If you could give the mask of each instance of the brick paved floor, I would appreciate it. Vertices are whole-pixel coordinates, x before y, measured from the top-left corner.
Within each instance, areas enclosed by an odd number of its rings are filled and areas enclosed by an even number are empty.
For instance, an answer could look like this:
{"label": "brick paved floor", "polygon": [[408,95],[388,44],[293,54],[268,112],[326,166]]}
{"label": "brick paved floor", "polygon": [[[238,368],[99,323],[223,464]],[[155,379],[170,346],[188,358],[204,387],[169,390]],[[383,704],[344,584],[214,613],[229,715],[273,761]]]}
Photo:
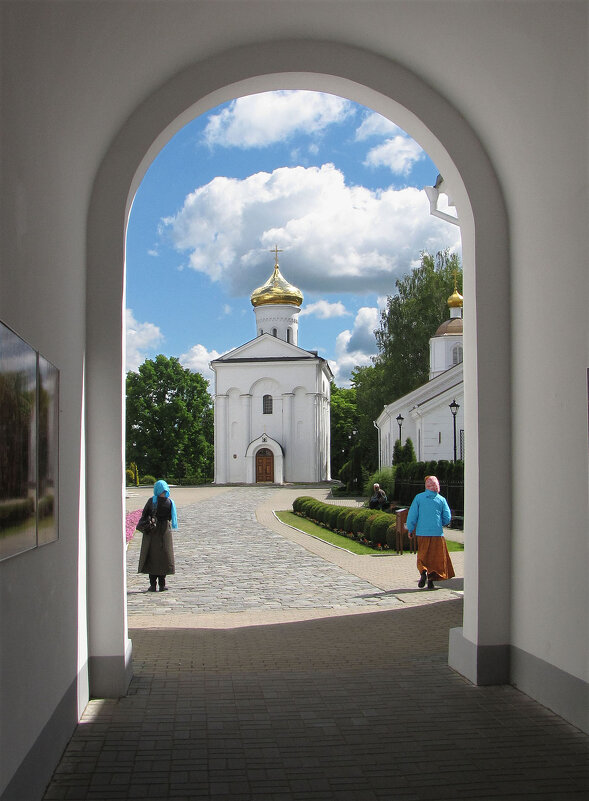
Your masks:
{"label": "brick paved floor", "polygon": [[[405,557],[361,558],[361,567],[346,568],[347,555],[315,541],[301,545],[291,529],[280,545],[280,526],[267,516],[270,506],[286,497],[267,490],[232,490],[180,508],[182,528],[176,536],[177,556],[187,569],[191,561],[179,538],[198,526],[200,571],[190,583],[180,570],[173,579],[175,587],[165,594],[143,595],[130,586],[130,633],[134,648],[134,677],[125,699],[91,701],[47,789],[45,800],[106,801],[113,799],[156,799],[234,801],[419,801],[427,799],[531,799],[537,801],[588,799],[589,738],[511,687],[474,687],[447,667],[448,629],[461,623],[462,601],[453,589],[402,593],[416,577]],[[196,603],[194,588],[206,586],[202,575],[211,573],[230,602],[249,597],[280,599],[279,580],[265,588],[245,574],[247,589],[237,587],[231,575],[221,577],[206,544],[219,527],[224,505],[234,510],[237,497],[243,512],[239,530],[262,537],[272,560],[281,559],[280,577],[293,572],[301,578],[290,587],[286,603],[270,608],[260,606],[238,611],[221,610],[210,592],[202,609]],[[296,607],[309,594],[314,574],[325,587],[321,605]],[[225,561],[242,573],[254,570],[258,561],[243,556]],[[387,597],[386,605],[365,602],[364,592]],[[212,531],[206,504],[212,501],[216,509]],[[135,568],[129,559],[129,578]]]}

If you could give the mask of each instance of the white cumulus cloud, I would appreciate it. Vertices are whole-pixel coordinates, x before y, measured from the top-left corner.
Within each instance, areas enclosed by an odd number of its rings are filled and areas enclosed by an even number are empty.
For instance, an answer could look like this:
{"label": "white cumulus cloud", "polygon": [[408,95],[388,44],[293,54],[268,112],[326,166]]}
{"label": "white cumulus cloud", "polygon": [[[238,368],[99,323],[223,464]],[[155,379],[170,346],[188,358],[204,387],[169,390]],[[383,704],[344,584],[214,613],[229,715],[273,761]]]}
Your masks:
{"label": "white cumulus cloud", "polygon": [[374,167],[384,167],[390,169],[394,174],[403,175],[408,175],[416,162],[425,158],[425,154],[421,147],[412,139],[401,135],[398,135],[371,149],[368,153],[364,165]]}
{"label": "white cumulus cloud", "polygon": [[349,315],[351,313],[346,310],[345,305],[341,302],[331,302],[323,300],[316,301],[317,302],[303,306],[300,313],[300,316],[310,315],[315,316],[320,319],[327,319]]}
{"label": "white cumulus cloud", "polygon": [[126,370],[136,372],[147,356],[147,354],[151,351],[163,341],[163,336],[159,327],[152,323],[147,322],[139,323],[134,317],[132,309],[126,309],[125,315],[126,335]]}
{"label": "white cumulus cloud", "polygon": [[332,124],[341,122],[349,115],[354,113],[354,107],[349,101],[333,95],[308,91],[285,90],[245,96],[234,100],[217,114],[211,116],[204,131],[204,139],[209,146],[237,147],[243,149],[264,147],[277,142],[286,141],[296,134],[316,135]]}
{"label": "white cumulus cloud", "polygon": [[394,123],[376,112],[370,112],[364,118],[361,124],[357,129],[355,135],[356,141],[363,141],[372,137],[390,137],[396,134],[402,133],[402,130]]}
{"label": "white cumulus cloud", "polygon": [[395,279],[407,272],[421,251],[455,250],[460,248],[460,229],[430,215],[426,193],[413,187],[373,191],[361,186],[346,186],[343,173],[330,163],[319,167],[281,167],[270,173],[260,172],[243,179],[218,177],[189,194],[177,215],[162,220],[162,228],[175,248],[187,254],[190,267],[209,276],[212,281],[222,281],[231,295],[246,295],[271,275],[273,261],[269,251],[277,244],[282,250],[279,263],[284,276],[304,292],[375,292],[386,295],[394,291]]}
{"label": "white cumulus cloud", "polygon": [[214,390],[214,374],[209,365],[210,361],[219,358],[222,354],[213,349],[209,351],[206,347],[201,344],[196,344],[186,353],[180,355],[179,360],[183,367],[192,371],[200,373],[203,377],[209,381],[209,388],[212,394]]}
{"label": "white cumulus cloud", "polygon": [[371,307],[363,307],[358,310],[352,330],[346,329],[337,335],[335,347],[335,360],[330,362],[330,366],[334,375],[334,380],[338,386],[350,386],[350,379],[352,371],[355,367],[362,367],[372,364],[372,356],[376,355],[377,348],[374,330],[378,327],[379,317],[379,309]]}

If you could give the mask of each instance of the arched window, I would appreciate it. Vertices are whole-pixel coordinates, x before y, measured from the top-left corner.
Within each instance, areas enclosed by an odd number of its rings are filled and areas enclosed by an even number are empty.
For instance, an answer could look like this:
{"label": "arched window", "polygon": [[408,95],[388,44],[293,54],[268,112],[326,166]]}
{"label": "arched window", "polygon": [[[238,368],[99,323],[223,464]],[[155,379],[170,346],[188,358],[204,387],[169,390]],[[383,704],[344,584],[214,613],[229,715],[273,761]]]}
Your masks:
{"label": "arched window", "polygon": [[275,328],[273,328],[272,333],[274,337],[277,337],[277,329]]}
{"label": "arched window", "polygon": [[263,414],[272,414],[273,410],[273,400],[271,395],[263,395]]}
{"label": "arched window", "polygon": [[463,361],[463,346],[459,344],[454,346],[452,353],[452,364],[457,365]]}
{"label": "arched window", "polygon": [[287,328],[287,342],[290,343],[292,339],[292,333],[291,328]]}

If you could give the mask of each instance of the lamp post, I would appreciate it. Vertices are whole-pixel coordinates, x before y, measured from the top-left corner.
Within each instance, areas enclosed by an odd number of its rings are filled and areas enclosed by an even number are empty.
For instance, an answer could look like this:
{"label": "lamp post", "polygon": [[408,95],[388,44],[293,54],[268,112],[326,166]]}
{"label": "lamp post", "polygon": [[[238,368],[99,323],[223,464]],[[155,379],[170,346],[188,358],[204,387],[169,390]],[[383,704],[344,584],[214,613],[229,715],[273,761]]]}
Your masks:
{"label": "lamp post", "polygon": [[357,449],[357,445],[355,442],[357,433],[358,433],[356,429],[352,429],[352,433],[347,435],[350,443],[349,451],[351,464],[351,477],[352,475],[351,489],[356,490],[358,482]]}
{"label": "lamp post", "polygon": [[454,397],[452,403],[448,404],[453,417],[453,428],[454,444],[453,444],[454,462],[458,461],[457,460],[457,450],[456,427],[456,417],[458,410],[460,407]]}
{"label": "lamp post", "polygon": [[404,420],[403,416],[399,413],[399,414],[396,418],[397,424],[398,422],[399,432],[399,440],[401,443],[402,439],[402,425],[404,421]]}

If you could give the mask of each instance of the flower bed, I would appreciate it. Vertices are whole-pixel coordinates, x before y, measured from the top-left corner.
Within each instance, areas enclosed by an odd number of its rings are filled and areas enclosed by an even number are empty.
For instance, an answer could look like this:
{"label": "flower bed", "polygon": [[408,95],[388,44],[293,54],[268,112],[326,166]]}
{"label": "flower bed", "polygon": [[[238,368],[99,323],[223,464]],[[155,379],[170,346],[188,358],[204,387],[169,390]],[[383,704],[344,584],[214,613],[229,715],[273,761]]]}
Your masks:
{"label": "flower bed", "polygon": [[343,507],[325,503],[309,496],[301,496],[293,501],[293,512],[297,515],[310,520],[320,527],[325,528],[347,538],[358,541],[376,550],[386,550],[395,548],[396,515],[376,510],[370,510],[363,507],[357,508]]}

